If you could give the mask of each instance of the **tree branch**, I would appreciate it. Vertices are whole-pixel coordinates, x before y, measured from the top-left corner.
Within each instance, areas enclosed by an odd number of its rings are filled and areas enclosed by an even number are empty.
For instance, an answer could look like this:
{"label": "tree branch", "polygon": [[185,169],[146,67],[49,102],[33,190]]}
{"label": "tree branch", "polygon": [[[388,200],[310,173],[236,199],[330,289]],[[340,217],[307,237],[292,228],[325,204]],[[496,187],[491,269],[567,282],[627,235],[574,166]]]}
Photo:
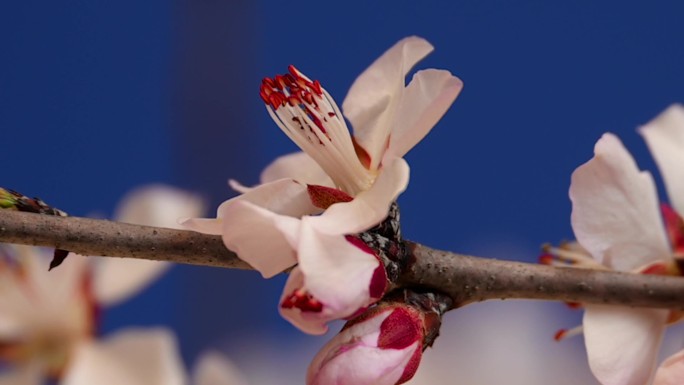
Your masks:
{"label": "tree branch", "polygon": [[[521,298],[659,308],[672,308],[684,310],[684,278],[631,274],[618,272],[555,267],[474,257],[434,249],[412,242],[406,242],[413,261],[397,284],[412,287],[425,287],[444,292],[453,298],[456,306],[491,299]],[[84,255],[96,255],[168,261],[179,263],[241,269],[251,269],[236,254],[226,249],[220,237],[185,231],[134,225],[103,220],[72,217],[60,217],[14,211],[0,210],[0,242],[45,246],[69,250]]]}

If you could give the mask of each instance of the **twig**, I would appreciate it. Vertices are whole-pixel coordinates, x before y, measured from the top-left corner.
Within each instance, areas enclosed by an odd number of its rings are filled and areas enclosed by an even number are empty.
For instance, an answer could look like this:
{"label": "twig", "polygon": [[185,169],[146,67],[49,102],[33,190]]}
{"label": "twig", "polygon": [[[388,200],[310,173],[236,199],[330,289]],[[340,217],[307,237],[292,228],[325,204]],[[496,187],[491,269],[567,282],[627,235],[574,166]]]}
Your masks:
{"label": "twig", "polygon": [[[520,298],[645,307],[684,309],[684,278],[603,271],[555,267],[474,257],[434,249],[412,242],[406,242],[414,260],[398,283],[410,287],[425,287],[442,291],[453,298],[457,306],[490,299]],[[61,248],[85,255],[96,255],[169,261],[179,263],[242,269],[251,269],[248,265],[224,247],[220,237],[185,231],[134,225],[109,221],[74,217],[59,217],[3,210],[0,214],[0,242],[16,243]]]}

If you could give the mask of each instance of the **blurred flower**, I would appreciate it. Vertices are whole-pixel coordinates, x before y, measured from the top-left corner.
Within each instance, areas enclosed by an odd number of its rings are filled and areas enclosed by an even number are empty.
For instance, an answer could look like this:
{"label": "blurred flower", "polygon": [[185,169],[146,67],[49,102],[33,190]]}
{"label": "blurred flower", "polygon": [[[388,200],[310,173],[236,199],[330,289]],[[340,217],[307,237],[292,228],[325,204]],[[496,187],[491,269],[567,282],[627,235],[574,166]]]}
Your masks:
{"label": "blurred flower", "polygon": [[[96,339],[99,312],[101,308],[121,301],[140,290],[163,271],[167,265],[159,262],[133,261],[114,258],[98,258],[73,255],[62,265],[50,272],[46,268],[51,256],[49,249],[14,245],[1,245],[0,250],[0,360],[14,371],[1,379],[15,383],[40,384],[42,377],[63,378],[68,385],[103,384],[106,378],[117,384],[183,384],[183,374],[175,369],[179,360],[169,349],[175,349],[175,341],[167,332],[155,329],[122,331],[104,340]],[[123,201],[117,214],[120,220],[160,226],[174,226],[179,216],[198,215],[201,210],[201,203],[195,196],[173,189],[158,186],[140,190]]]}
{"label": "blurred flower", "polygon": [[351,316],[377,300],[385,288],[384,268],[378,257],[348,234],[357,234],[376,226],[387,217],[389,208],[408,184],[409,167],[401,157],[423,138],[446,111],[462,88],[462,82],[447,71],[430,69],[418,72],[409,85],[405,87],[405,77],[414,65],[434,49],[427,41],[417,37],[410,37],[400,41],[372,64],[353,84],[343,106],[346,118],[355,126],[353,139],[337,104],[318,81],[312,81],[291,65],[288,74],[263,79],[260,94],[270,114],[283,132],[304,151],[278,159],[262,173],[262,184],[251,189],[232,182],[244,194],[225,202],[219,207],[216,219],[193,219],[184,223],[191,229],[205,233],[222,235],[225,245],[268,278],[296,264],[290,276],[282,297],[281,314],[306,333],[324,334],[329,320]]}
{"label": "blurred flower", "polygon": [[338,335],[326,344],[316,356],[310,366],[307,375],[307,385],[362,385],[366,384],[388,385],[401,384],[411,379],[418,368],[424,348],[430,346],[438,334],[441,323],[441,316],[450,304],[439,303],[439,297],[429,294],[419,294],[406,290],[398,297],[392,295],[356,318],[348,322]]}
{"label": "blurred flower", "polygon": [[210,351],[202,354],[195,365],[192,382],[193,385],[248,385],[247,381],[243,376],[238,368],[228,359],[223,355],[217,352]]}
{"label": "blurred flower", "polygon": [[[597,261],[592,264],[586,256],[579,266],[607,268],[645,274],[682,275],[673,251],[679,249],[682,232],[681,216],[665,206],[664,210],[667,228],[663,224],[655,185],[650,173],[639,170],[634,160],[616,136],[606,133],[596,144],[594,158],[573,172],[570,195],[573,204],[572,225],[579,244]],[[629,308],[586,304],[583,322],[583,330],[590,366],[595,376],[605,385],[645,384],[651,379],[666,324],[679,320],[682,312],[659,309]],[[680,213],[684,207],[684,113],[681,106],[674,106],[640,129],[662,171],[672,203]],[[582,252],[561,249],[565,259],[571,260],[570,253],[582,261]]]}

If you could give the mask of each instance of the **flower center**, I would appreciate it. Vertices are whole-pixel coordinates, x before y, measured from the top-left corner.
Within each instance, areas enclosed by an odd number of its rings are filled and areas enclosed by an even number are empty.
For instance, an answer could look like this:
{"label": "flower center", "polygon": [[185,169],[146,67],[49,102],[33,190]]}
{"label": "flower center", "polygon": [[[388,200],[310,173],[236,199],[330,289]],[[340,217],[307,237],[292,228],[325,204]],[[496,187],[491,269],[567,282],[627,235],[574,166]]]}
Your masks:
{"label": "flower center", "polygon": [[293,308],[297,308],[303,311],[308,312],[313,312],[317,313],[322,311],[323,305],[321,302],[314,298],[311,294],[304,290],[298,289],[293,292],[290,296],[285,298],[281,304],[281,307],[287,309]]}
{"label": "flower center", "polygon": [[263,79],[260,91],[260,95],[265,104],[270,115],[283,132],[305,152],[314,159],[333,180],[337,187],[353,196],[369,187],[375,178],[375,174],[364,167],[357,155],[349,131],[342,114],[333,99],[318,81],[312,81],[291,65],[288,74]]}

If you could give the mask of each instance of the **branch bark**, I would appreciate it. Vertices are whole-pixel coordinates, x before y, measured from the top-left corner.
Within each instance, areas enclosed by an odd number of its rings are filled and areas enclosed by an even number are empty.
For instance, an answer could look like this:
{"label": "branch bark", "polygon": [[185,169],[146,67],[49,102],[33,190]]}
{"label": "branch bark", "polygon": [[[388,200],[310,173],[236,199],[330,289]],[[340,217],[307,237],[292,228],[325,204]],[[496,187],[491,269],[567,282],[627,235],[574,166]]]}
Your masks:
{"label": "branch bark", "polygon": [[[475,257],[433,249],[417,243],[406,241],[413,261],[399,280],[398,285],[416,288],[423,287],[443,292],[453,298],[456,307],[474,302],[495,299],[521,298],[642,307],[684,309],[684,278],[631,274],[617,272],[555,267]],[[226,249],[220,237],[186,231],[127,224],[103,220],[72,217],[60,217],[14,211],[0,210],[0,242],[53,247],[72,251],[80,254],[145,259],[237,269],[252,269],[234,253]]]}

